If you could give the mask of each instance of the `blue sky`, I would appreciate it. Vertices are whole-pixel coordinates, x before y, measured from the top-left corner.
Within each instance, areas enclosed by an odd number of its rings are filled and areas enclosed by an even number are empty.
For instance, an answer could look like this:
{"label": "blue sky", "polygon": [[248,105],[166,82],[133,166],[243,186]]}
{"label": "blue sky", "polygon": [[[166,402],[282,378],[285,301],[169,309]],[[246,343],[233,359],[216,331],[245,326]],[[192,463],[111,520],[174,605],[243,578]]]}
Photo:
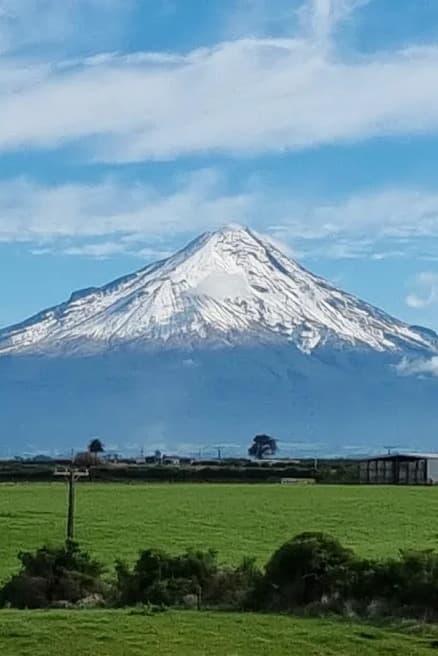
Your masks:
{"label": "blue sky", "polygon": [[151,0],[0,0],[0,327],[16,322],[43,308],[64,300],[74,289],[101,284],[176,250],[195,234],[228,223],[242,223],[277,239],[308,268],[409,322],[438,328],[438,2],[432,0]]}

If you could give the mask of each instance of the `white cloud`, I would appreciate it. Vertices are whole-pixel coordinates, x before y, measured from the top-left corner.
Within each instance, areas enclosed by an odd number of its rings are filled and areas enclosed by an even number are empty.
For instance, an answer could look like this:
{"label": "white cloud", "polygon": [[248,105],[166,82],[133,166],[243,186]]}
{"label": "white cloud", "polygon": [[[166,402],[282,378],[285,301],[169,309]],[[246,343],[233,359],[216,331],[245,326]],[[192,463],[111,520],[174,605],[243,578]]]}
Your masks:
{"label": "white cloud", "polygon": [[[372,246],[376,239],[390,238],[398,240],[426,237],[438,237],[438,191],[425,189],[394,187],[383,189],[376,189],[360,193],[353,193],[348,196],[335,201],[310,204],[305,207],[295,207],[291,205],[285,209],[284,220],[275,227],[278,234],[288,238],[320,239],[328,237],[361,236],[361,246]],[[393,254],[400,249],[391,250]],[[346,243],[347,248],[352,244]]]}
{"label": "white cloud", "polygon": [[342,22],[353,14],[359,8],[369,4],[370,0],[310,0],[304,4],[300,12],[303,25],[313,36],[317,40],[323,43],[329,41],[336,27]]}
{"label": "white cloud", "polygon": [[117,255],[125,255],[134,256],[143,260],[160,260],[165,259],[172,255],[174,251],[168,250],[163,250],[158,242],[155,246],[150,247],[144,246],[144,240],[150,239],[154,244],[154,238],[138,235],[134,241],[128,236],[123,236],[117,241],[100,241],[88,243],[82,243],[80,242],[75,245],[66,246],[58,243],[46,248],[35,248],[31,249],[31,253],[35,255],[45,255],[54,253],[74,256],[78,256],[102,260],[110,258]]}
{"label": "white cloud", "polygon": [[[249,225],[293,257],[317,257],[341,259],[366,258],[380,259],[410,257],[429,257],[429,253],[438,247],[438,193],[426,190],[391,189],[351,195],[330,204],[316,198],[309,201],[284,188],[271,188],[243,180],[230,191],[230,181],[216,169],[201,169],[184,176],[166,180],[157,187],[140,182],[111,177],[94,184],[65,183],[58,185],[43,185],[24,178],[0,182],[0,242],[28,242],[34,254],[42,254],[52,249],[67,254],[102,258],[125,253],[136,254],[143,258],[164,257],[179,244],[197,233],[233,222]],[[435,299],[437,283],[432,274],[422,273],[416,281],[407,299],[409,306],[431,304]]]}
{"label": "white cloud", "polygon": [[315,0],[310,15],[315,23],[310,34],[300,31],[294,39],[266,38],[239,39],[178,55],[165,56],[161,53],[140,53],[136,56],[115,54],[79,61],[68,66],[62,64],[46,66],[44,76],[38,63],[38,80],[29,62],[3,61],[2,70],[12,67],[19,80],[12,94],[9,89],[0,91],[0,150],[6,151],[24,147],[55,148],[67,142],[87,143],[91,157],[113,161],[139,161],[147,159],[164,159],[205,152],[254,153],[294,150],[332,143],[356,141],[377,136],[436,132],[438,128],[438,47],[420,47],[347,59],[340,59],[335,51],[322,45],[321,35],[331,33],[334,25],[361,3],[342,1]]}
{"label": "white cloud", "polygon": [[429,359],[422,359],[412,360],[404,359],[397,367],[398,372],[402,375],[427,375],[438,376],[438,356],[435,356]]}
{"label": "white cloud", "polygon": [[416,309],[422,309],[438,303],[438,273],[434,272],[420,272],[415,278],[412,291],[410,292],[406,298],[406,302],[409,307]]}
{"label": "white cloud", "polygon": [[196,295],[207,295],[218,301],[222,301],[227,298],[245,298],[251,296],[251,290],[248,282],[242,274],[226,272],[220,272],[212,273],[198,283],[198,285],[190,292]]}
{"label": "white cloud", "polygon": [[[75,255],[91,257],[98,259],[104,259],[119,254],[124,254],[130,251],[123,242],[116,242],[104,241],[102,242],[85,244],[63,248],[61,253],[68,255]],[[35,254],[39,254],[38,251],[34,252]],[[42,254],[44,254],[44,248]]]}
{"label": "white cloud", "polygon": [[141,246],[141,241],[147,239],[157,240],[178,234],[200,231],[232,221],[244,222],[254,201],[248,194],[227,194],[220,176],[214,170],[201,170],[195,174],[176,180],[171,188],[161,190],[139,183],[126,184],[110,179],[95,185],[77,184],[64,184],[56,186],[43,186],[25,179],[0,182],[0,241],[7,242],[20,241],[41,245],[57,242],[62,245],[67,238],[81,241],[61,249],[68,254],[86,254],[101,257],[118,252],[147,251],[145,245]]}

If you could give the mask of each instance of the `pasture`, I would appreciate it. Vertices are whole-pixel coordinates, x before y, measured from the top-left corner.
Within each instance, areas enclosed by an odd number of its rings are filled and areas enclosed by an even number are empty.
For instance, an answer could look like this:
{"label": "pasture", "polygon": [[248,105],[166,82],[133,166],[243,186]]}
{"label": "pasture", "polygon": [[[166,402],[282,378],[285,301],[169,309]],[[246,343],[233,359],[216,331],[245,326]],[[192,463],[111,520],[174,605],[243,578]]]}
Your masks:
{"label": "pasture", "polygon": [[[331,533],[363,555],[376,556],[395,555],[400,548],[425,548],[438,546],[438,527],[436,523],[436,509],[438,505],[438,488],[343,486],[315,486],[176,484],[131,485],[82,483],[77,487],[76,539],[95,556],[111,566],[117,556],[132,562],[140,549],[152,546],[178,552],[188,547],[213,548],[218,550],[220,561],[234,563],[246,555],[254,555],[262,564],[282,542],[302,531],[315,530]],[[0,484],[0,581],[17,567],[16,555],[19,551],[31,549],[46,543],[58,543],[64,539],[66,496],[66,489],[62,481],[51,484]]]}
{"label": "pasture", "polygon": [[0,653],[10,656],[138,656],[266,656],[289,656],[294,653],[303,656],[392,656],[399,653],[408,656],[423,656],[436,653],[437,637],[436,630],[419,631],[415,628],[401,632],[394,629],[384,629],[346,622],[245,614],[172,612],[151,616],[142,615],[135,611],[29,612],[3,611],[0,615]]}

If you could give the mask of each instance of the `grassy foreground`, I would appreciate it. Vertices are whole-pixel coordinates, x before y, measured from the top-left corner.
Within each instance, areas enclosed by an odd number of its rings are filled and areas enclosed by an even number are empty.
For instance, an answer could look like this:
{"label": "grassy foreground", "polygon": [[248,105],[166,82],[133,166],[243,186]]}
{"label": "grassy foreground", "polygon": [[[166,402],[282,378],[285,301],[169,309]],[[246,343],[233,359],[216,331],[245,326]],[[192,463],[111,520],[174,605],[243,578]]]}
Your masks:
{"label": "grassy foreground", "polygon": [[[121,484],[80,484],[77,495],[77,540],[95,556],[109,564],[117,557],[133,560],[141,548],[161,547],[173,552],[179,552],[190,546],[217,549],[221,561],[236,562],[246,555],[254,555],[263,563],[279,545],[296,534],[306,530],[326,531],[339,538],[344,545],[354,547],[360,554],[374,556],[396,555],[398,548],[419,548],[436,547],[438,543],[436,512],[438,501],[438,488],[343,486],[314,486],[178,484],[127,485]],[[58,543],[63,540],[64,533],[66,490],[63,483],[0,485],[0,581],[17,567],[16,555],[20,550],[34,548],[46,542]]]}
{"label": "grassy foreground", "polygon": [[[396,554],[398,548],[437,547],[438,537],[435,521],[438,492],[437,488],[415,488],[334,486],[294,487],[275,485],[165,485],[82,484],[77,489],[77,537],[81,545],[110,565],[118,555],[132,561],[140,549],[153,546],[176,552],[190,546],[218,549],[221,561],[236,562],[246,555],[256,555],[262,563],[285,540],[304,530],[316,530],[331,533],[363,555],[382,556]],[[327,656],[337,654],[344,656],[421,656],[438,652],[438,628],[427,627],[427,633],[374,627],[342,621],[303,619],[272,615],[178,612],[174,611],[151,616],[132,609],[125,611],[0,611],[0,655],[11,656],[142,656],[268,656]],[[40,484],[0,485],[0,581],[17,567],[16,554],[23,549],[32,549],[46,542],[60,543],[64,536],[66,490],[62,483]]]}
{"label": "grassy foreground", "polygon": [[9,656],[118,656],[202,656],[290,656],[295,653],[304,656],[388,656],[392,655],[419,656],[436,653],[436,641],[432,635],[407,634],[387,629],[378,629],[364,625],[324,620],[297,619],[281,616],[246,615],[218,613],[171,612],[150,617],[126,612],[108,611],[90,611],[68,612],[63,611],[37,612],[1,611],[0,616],[0,653]]}

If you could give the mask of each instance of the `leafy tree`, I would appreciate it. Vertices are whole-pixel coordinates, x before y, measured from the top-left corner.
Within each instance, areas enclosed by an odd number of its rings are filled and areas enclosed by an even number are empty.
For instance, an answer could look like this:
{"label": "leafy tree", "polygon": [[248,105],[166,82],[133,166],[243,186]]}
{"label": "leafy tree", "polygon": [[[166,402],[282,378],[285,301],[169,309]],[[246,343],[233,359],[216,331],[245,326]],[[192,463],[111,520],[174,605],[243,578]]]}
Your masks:
{"label": "leafy tree", "polygon": [[273,456],[277,451],[277,444],[276,440],[268,435],[264,434],[259,434],[254,437],[253,443],[248,450],[249,455],[258,459],[261,459],[266,456]]}
{"label": "leafy tree", "polygon": [[93,454],[94,461],[95,465],[97,463],[98,455],[99,454],[104,452],[104,446],[100,439],[99,438],[95,438],[90,441],[90,442],[88,446],[88,450],[90,454]]}

